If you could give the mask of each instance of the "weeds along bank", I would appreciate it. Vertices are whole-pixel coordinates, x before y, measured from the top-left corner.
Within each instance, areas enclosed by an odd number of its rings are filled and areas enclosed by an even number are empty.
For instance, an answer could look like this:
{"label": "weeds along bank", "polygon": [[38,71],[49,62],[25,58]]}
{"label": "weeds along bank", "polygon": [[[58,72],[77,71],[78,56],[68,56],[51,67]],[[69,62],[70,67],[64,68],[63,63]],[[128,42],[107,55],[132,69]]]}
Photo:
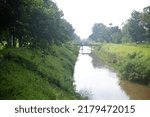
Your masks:
{"label": "weeds along bank", "polygon": [[95,48],[95,53],[102,59],[106,62],[108,63],[116,69],[121,74],[122,78],[132,81],[138,82],[144,84],[148,86],[150,86],[150,46],[148,45],[142,45],[130,44],[126,45],[118,44],[103,44],[100,46]]}
{"label": "weeds along bank", "polygon": [[7,49],[5,49],[0,51],[0,99],[79,99],[80,95],[76,93],[75,92],[75,88],[73,85],[74,80],[73,79],[73,71],[78,52],[78,48],[64,45],[60,46],[52,45],[50,48],[45,51],[39,50],[33,50],[25,48]]}

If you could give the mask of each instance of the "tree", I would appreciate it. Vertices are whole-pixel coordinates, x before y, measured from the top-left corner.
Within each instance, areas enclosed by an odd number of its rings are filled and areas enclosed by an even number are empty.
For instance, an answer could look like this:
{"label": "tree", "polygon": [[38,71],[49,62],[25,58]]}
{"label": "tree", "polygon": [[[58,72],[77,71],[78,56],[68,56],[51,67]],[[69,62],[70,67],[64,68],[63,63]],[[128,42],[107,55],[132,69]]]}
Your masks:
{"label": "tree", "polygon": [[118,26],[110,27],[108,27],[101,23],[98,23],[94,24],[94,25],[92,29],[92,33],[93,32],[89,37],[90,39],[101,42],[109,42],[120,43],[121,41],[121,34],[122,36],[121,31]]}
{"label": "tree", "polygon": [[132,38],[129,32],[129,21],[127,21],[122,28],[122,42],[125,43],[132,42]]}
{"label": "tree", "polygon": [[147,41],[150,41],[150,6],[147,6],[149,7],[145,7],[143,10],[142,19],[142,21],[141,21],[144,28],[146,30],[145,33]]}
{"label": "tree", "polygon": [[72,40],[76,43],[80,43],[81,42],[81,38],[75,33],[73,35],[73,39],[75,40]]}
{"label": "tree", "polygon": [[92,33],[93,31],[92,35],[89,36],[89,38],[91,38],[93,40],[97,41],[104,42],[109,40],[108,29],[103,23],[95,23],[92,29]]}
{"label": "tree", "polygon": [[116,32],[112,34],[112,42],[115,43],[121,43],[122,33],[120,32]]}
{"label": "tree", "polygon": [[131,15],[131,18],[129,20],[129,32],[134,42],[139,42],[137,41],[141,42],[145,40],[145,34],[144,36],[145,30],[144,28],[141,24],[141,13],[136,11],[133,11]]}
{"label": "tree", "polygon": [[9,47],[15,47],[16,45],[17,40],[20,46],[20,47],[25,46],[35,48],[44,48],[53,43],[61,43],[72,39],[74,31],[74,30],[71,24],[66,21],[63,17],[63,13],[58,8],[56,4],[50,0],[12,0],[14,1],[8,0],[1,0],[0,9],[0,14],[2,18],[0,18],[0,36],[5,37],[4,34],[8,34],[10,38],[5,39],[5,38],[1,38],[1,41],[3,41],[2,39],[6,40]]}
{"label": "tree", "polygon": [[122,34],[121,33],[121,28],[120,30],[118,26],[114,26],[109,28],[110,32],[109,30],[110,40],[110,42],[116,43],[120,43],[121,41]]}
{"label": "tree", "polygon": [[19,10],[22,3],[22,0],[1,0],[0,9],[0,32],[4,31],[5,29],[9,34],[10,35],[8,39],[7,38],[7,43],[9,47],[14,46],[15,46],[16,43],[15,34],[17,22],[19,19],[21,15],[21,14],[20,10]]}

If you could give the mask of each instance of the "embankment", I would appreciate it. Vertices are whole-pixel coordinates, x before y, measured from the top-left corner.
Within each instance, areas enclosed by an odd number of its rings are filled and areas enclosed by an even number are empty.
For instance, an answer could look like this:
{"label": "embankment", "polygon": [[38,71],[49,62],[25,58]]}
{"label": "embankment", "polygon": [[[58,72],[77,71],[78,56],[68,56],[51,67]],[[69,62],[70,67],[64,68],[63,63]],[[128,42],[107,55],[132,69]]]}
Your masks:
{"label": "embankment", "polygon": [[55,99],[53,100],[60,99],[81,99],[80,95],[75,92],[75,88],[73,84],[74,80],[73,79],[73,74],[74,66],[77,56],[78,52],[78,48],[76,47],[69,47],[65,45],[58,46],[54,45],[51,46],[51,47],[46,50],[42,51],[43,50],[33,50],[25,48],[23,48],[5,49],[0,51],[0,99],[31,99],[29,100],[36,99]]}
{"label": "embankment", "polygon": [[148,45],[127,44],[126,44],[103,44],[95,48],[95,53],[103,60],[107,63],[109,64],[116,69],[120,73],[121,77],[125,79],[143,84],[147,86],[150,86],[150,46]]}

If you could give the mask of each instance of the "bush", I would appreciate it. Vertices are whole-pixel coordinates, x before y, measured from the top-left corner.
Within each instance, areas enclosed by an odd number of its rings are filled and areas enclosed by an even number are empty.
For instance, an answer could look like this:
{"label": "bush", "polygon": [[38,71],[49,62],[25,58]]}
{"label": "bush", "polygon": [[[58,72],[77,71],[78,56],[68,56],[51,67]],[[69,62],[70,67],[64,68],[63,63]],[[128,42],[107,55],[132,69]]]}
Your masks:
{"label": "bush", "polygon": [[116,69],[122,74],[123,78],[128,80],[144,84],[148,86],[150,86],[150,53],[149,55],[150,48],[146,46],[140,45],[136,46],[138,45],[131,44],[127,45],[115,44],[103,44],[100,50],[97,49],[95,50],[98,56],[100,56],[104,61],[108,62]]}

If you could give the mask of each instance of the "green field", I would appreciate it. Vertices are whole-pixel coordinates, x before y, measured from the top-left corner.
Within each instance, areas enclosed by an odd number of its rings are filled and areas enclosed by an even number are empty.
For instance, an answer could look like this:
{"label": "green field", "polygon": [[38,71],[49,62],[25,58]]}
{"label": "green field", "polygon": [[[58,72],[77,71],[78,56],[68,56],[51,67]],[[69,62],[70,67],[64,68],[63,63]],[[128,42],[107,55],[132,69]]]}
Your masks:
{"label": "green field", "polygon": [[95,51],[97,55],[107,63],[114,67],[117,71],[121,74],[122,78],[137,82],[144,84],[148,86],[150,86],[150,47],[149,45],[127,44],[103,44],[98,47],[96,47]]}
{"label": "green field", "polygon": [[66,45],[59,46],[55,45],[51,45],[48,49],[43,51],[38,49],[38,50],[33,49],[21,48],[15,48],[0,50],[0,99],[56,99],[81,99],[80,95],[75,92],[75,87],[73,84],[74,80],[73,79],[73,74],[74,66],[78,53],[78,48],[76,47],[69,47]]}

